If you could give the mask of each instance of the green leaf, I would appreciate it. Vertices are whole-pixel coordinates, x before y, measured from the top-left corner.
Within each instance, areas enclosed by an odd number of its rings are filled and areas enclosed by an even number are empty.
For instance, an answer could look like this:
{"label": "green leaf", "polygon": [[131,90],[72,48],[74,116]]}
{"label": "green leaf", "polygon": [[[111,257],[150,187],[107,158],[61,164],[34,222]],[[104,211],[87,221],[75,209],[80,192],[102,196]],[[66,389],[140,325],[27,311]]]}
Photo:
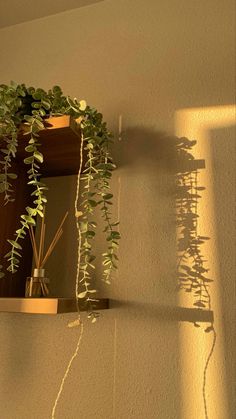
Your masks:
{"label": "green leaf", "polygon": [[35,225],[35,220],[30,216],[25,215],[21,215],[21,218],[27,222],[27,223],[31,225]]}
{"label": "green leaf", "polygon": [[21,96],[24,97],[26,96],[25,91],[20,87],[18,87],[18,91]]}
{"label": "green leaf", "polygon": [[32,97],[36,100],[40,100],[42,96],[42,92],[41,91],[37,89],[35,92],[35,93],[32,94]]}
{"label": "green leaf", "polygon": [[40,130],[44,130],[45,129],[44,125],[39,119],[35,119],[34,123],[35,123]]}
{"label": "green leaf", "polygon": [[14,268],[14,265],[13,268],[11,264],[9,267],[8,265],[7,271],[8,271],[14,274],[15,273],[18,271]]}
{"label": "green leaf", "polygon": [[29,185],[38,185],[39,182],[37,180],[33,180],[26,183]]}
{"label": "green leaf", "polygon": [[82,112],[83,111],[86,109],[87,105],[85,100],[81,100],[79,103],[79,108]]}
{"label": "green leaf", "polygon": [[26,207],[26,210],[30,216],[35,216],[37,212],[36,211],[35,209],[28,207]]}
{"label": "green leaf", "polygon": [[22,250],[22,248],[20,244],[18,242],[11,240],[7,239],[9,240],[6,241],[12,245],[12,247]]}
{"label": "green leaf", "polygon": [[38,109],[42,106],[41,105],[39,102],[32,102],[31,105],[33,108]]}
{"label": "green leaf", "polygon": [[24,115],[24,120],[30,123],[32,123],[34,119],[32,116],[28,115]]}
{"label": "green leaf", "polygon": [[41,109],[40,107],[39,112],[41,116],[45,116],[46,114],[45,110],[42,108]]}
{"label": "green leaf", "polygon": [[55,95],[61,95],[62,94],[62,90],[61,90],[60,86],[56,85],[54,86],[53,86],[52,90]]}
{"label": "green leaf", "polygon": [[68,96],[67,95],[66,99],[68,103],[73,110],[78,113],[78,104],[76,108],[76,105],[72,99]]}
{"label": "green leaf", "polygon": [[44,216],[43,212],[39,209],[37,209],[37,213],[39,214],[42,219]]}
{"label": "green leaf", "polygon": [[87,293],[87,291],[83,291],[85,292],[82,292],[78,294],[78,298],[80,298],[81,299],[86,297]]}
{"label": "green leaf", "polygon": [[50,110],[51,106],[49,101],[43,100],[42,99],[42,103],[43,107],[47,110]]}
{"label": "green leaf", "polygon": [[4,154],[8,154],[9,152],[9,150],[7,149],[1,149],[1,152]]}
{"label": "green leaf", "polygon": [[17,177],[17,175],[13,173],[8,173],[7,176],[11,179],[16,179]]}
{"label": "green leaf", "polygon": [[32,87],[27,88],[27,91],[29,95],[33,95],[34,91],[35,93],[35,88],[31,86]]}
{"label": "green leaf", "polygon": [[25,147],[25,151],[30,152],[34,152],[36,149],[36,147],[32,145],[29,145]]}
{"label": "green leaf", "polygon": [[24,161],[25,164],[32,164],[34,160],[34,157],[32,156],[25,158]]}
{"label": "green leaf", "polygon": [[14,249],[16,248],[11,248],[13,249],[4,256],[5,258],[13,256],[12,255],[12,254],[16,255],[20,257],[22,257],[22,255],[18,252]]}
{"label": "green leaf", "polygon": [[26,235],[26,232],[22,229],[17,229],[16,232],[16,234],[19,234]]}
{"label": "green leaf", "polygon": [[40,151],[35,151],[33,155],[35,159],[41,163],[43,163],[43,157],[42,153],[38,152]]}
{"label": "green leaf", "polygon": [[79,223],[81,233],[85,233],[86,232],[88,227],[88,223],[87,222],[83,222],[83,221]]}

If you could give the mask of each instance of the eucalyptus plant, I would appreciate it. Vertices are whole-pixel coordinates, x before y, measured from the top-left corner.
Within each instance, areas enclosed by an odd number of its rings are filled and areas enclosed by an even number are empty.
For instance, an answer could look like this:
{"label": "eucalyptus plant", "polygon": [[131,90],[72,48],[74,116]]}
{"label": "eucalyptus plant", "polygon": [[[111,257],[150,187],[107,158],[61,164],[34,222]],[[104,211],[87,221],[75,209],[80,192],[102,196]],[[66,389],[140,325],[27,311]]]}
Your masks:
{"label": "eucalyptus plant", "polygon": [[[110,152],[110,147],[113,142],[112,136],[103,120],[103,116],[95,109],[88,106],[84,100],[79,101],[69,96],[65,96],[59,86],[55,86],[47,92],[41,88],[27,87],[23,84],[17,84],[13,82],[9,85],[0,84],[0,140],[1,144],[0,177],[0,191],[4,196],[5,205],[14,201],[14,190],[12,181],[17,182],[17,176],[12,169],[12,163],[17,154],[19,134],[23,126],[24,134],[28,136],[28,143],[25,149],[27,156],[23,161],[27,167],[28,184],[32,189],[33,205],[25,208],[25,212],[19,221],[19,227],[15,233],[15,237],[8,239],[10,247],[9,251],[5,256],[9,262],[8,271],[16,273],[21,259],[22,242],[25,237],[30,226],[35,226],[37,217],[43,217],[43,210],[47,200],[46,193],[47,187],[41,180],[40,165],[44,162],[44,157],[40,149],[40,139],[39,134],[41,130],[45,129],[45,119],[52,116],[69,115],[76,119],[79,118],[82,136],[82,143],[81,152],[84,156],[83,167],[79,181],[82,185],[82,201],[80,205],[80,211],[76,211],[78,231],[80,238],[79,273],[80,292],[76,293],[78,298],[85,298],[88,303],[93,301],[95,291],[91,284],[91,274],[94,268],[95,257],[92,244],[96,233],[96,223],[93,219],[94,209],[99,206],[104,223],[104,231],[108,245],[107,250],[103,255],[103,279],[109,284],[112,272],[117,268],[117,251],[120,235],[117,229],[118,222],[112,222],[110,210],[113,196],[110,190],[110,180],[115,167]],[[4,275],[0,264],[0,278]]]}

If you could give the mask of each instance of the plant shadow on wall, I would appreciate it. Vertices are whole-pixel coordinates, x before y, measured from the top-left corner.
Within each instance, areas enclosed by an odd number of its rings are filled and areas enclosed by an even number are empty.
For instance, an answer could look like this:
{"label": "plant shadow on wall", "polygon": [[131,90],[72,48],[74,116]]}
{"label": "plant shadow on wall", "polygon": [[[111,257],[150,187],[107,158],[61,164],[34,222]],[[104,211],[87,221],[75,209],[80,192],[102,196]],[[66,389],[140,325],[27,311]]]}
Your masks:
{"label": "plant shadow on wall", "polygon": [[[177,223],[180,230],[179,245],[182,246],[181,254],[188,249],[190,241],[196,259],[205,240],[197,236],[195,221],[191,224],[189,219],[199,219],[191,217],[192,211],[196,211],[193,194],[199,185],[193,184],[187,196],[184,190],[188,183],[188,179],[194,175],[196,167],[190,148],[195,144],[187,139],[169,136],[164,133],[138,127],[125,130],[115,154],[118,168],[121,178],[121,228],[122,240],[119,257],[122,262],[119,267],[119,289],[115,288],[113,296],[121,307],[118,319],[119,331],[127,336],[123,349],[127,353],[132,353],[131,365],[134,370],[140,357],[146,367],[148,378],[142,377],[142,382],[151,387],[156,388],[156,376],[163,391],[158,396],[158,409],[164,409],[166,417],[181,418],[179,401],[182,397],[180,381],[180,373],[181,369],[179,348],[177,343],[179,339],[179,322],[190,322],[195,325],[210,323],[213,319],[211,310],[200,305],[180,307],[178,289],[185,290],[188,283],[192,285],[192,294],[187,291],[187,295],[198,296],[194,303],[198,301],[204,302],[203,285],[200,298],[197,292],[203,279],[191,273],[200,269],[200,263],[194,269],[192,259],[187,262],[187,253],[180,264],[190,267],[187,273],[182,266],[178,271],[177,246]],[[165,371],[172,371],[171,381]],[[200,275],[209,276],[200,271]],[[194,288],[197,280],[198,288]],[[170,407],[170,398],[173,402]]]}
{"label": "plant shadow on wall", "polygon": [[[178,285],[178,289],[192,294],[194,299],[193,306],[199,309],[211,309],[211,301],[209,289],[209,285],[213,281],[208,275],[207,260],[203,253],[202,248],[204,244],[210,238],[199,234],[198,229],[199,212],[198,208],[201,197],[201,193],[205,190],[205,186],[199,185],[198,180],[199,169],[204,168],[204,161],[194,159],[191,151],[197,141],[191,141],[186,138],[176,138],[175,142],[177,154],[177,160],[178,168],[176,176],[176,204],[177,226],[178,248],[178,261],[177,265]],[[209,332],[213,329],[212,325],[205,330]],[[195,327],[199,327],[198,323],[194,322]]]}
{"label": "plant shadow on wall", "polygon": [[[126,206],[128,236],[124,239],[130,241],[134,259],[141,262],[136,263],[135,276],[136,284],[141,271],[145,277],[145,287],[137,297],[131,292],[127,294],[133,299],[128,299],[129,305],[135,311],[142,308],[146,315],[168,321],[190,321],[198,328],[198,322],[213,322],[213,314],[211,310],[209,287],[212,280],[208,276],[207,262],[201,250],[204,244],[210,238],[198,235],[198,204],[201,192],[205,189],[202,185],[198,185],[198,171],[204,167],[204,160],[195,160],[191,152],[196,142],[158,132],[137,127],[126,130],[116,152],[118,161],[118,168],[126,168],[132,196],[129,212]],[[176,289],[191,293],[193,297],[193,307],[178,307],[178,296]],[[135,218],[130,229],[130,213],[134,213],[135,206]],[[134,244],[132,240],[136,235],[136,225],[139,241]],[[126,218],[124,213],[122,219],[122,225],[125,231]],[[178,237],[177,248],[177,262],[176,259],[176,232]],[[212,325],[205,330],[209,333],[212,329]],[[127,271],[132,275],[127,265]]]}

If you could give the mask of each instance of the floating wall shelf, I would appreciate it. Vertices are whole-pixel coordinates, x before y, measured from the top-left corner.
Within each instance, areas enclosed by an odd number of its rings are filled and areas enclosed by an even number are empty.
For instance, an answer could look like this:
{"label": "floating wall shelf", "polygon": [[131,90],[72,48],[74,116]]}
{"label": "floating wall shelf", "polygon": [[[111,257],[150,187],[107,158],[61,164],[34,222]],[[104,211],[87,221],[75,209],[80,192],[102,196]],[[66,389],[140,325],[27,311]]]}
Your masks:
{"label": "floating wall shelf", "polygon": [[[75,298],[0,298],[0,312],[28,313],[29,314],[57,314],[66,313],[77,312],[76,302]],[[99,299],[94,305],[95,310],[103,310],[109,308],[109,299]],[[85,303],[81,300],[79,303],[79,307],[80,311],[86,311]]]}

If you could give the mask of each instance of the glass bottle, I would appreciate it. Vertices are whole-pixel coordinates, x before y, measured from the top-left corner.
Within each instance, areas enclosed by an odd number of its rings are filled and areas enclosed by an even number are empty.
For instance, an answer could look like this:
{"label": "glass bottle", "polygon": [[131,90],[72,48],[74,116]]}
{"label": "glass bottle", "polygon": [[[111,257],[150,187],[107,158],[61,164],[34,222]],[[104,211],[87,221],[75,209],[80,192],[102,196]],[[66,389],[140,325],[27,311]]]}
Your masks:
{"label": "glass bottle", "polygon": [[28,276],[26,280],[25,293],[25,297],[36,297],[34,298],[47,297],[49,294],[49,290],[48,286],[49,282],[49,279],[45,277],[45,269],[43,268],[34,268],[33,272],[33,276],[29,277]]}

